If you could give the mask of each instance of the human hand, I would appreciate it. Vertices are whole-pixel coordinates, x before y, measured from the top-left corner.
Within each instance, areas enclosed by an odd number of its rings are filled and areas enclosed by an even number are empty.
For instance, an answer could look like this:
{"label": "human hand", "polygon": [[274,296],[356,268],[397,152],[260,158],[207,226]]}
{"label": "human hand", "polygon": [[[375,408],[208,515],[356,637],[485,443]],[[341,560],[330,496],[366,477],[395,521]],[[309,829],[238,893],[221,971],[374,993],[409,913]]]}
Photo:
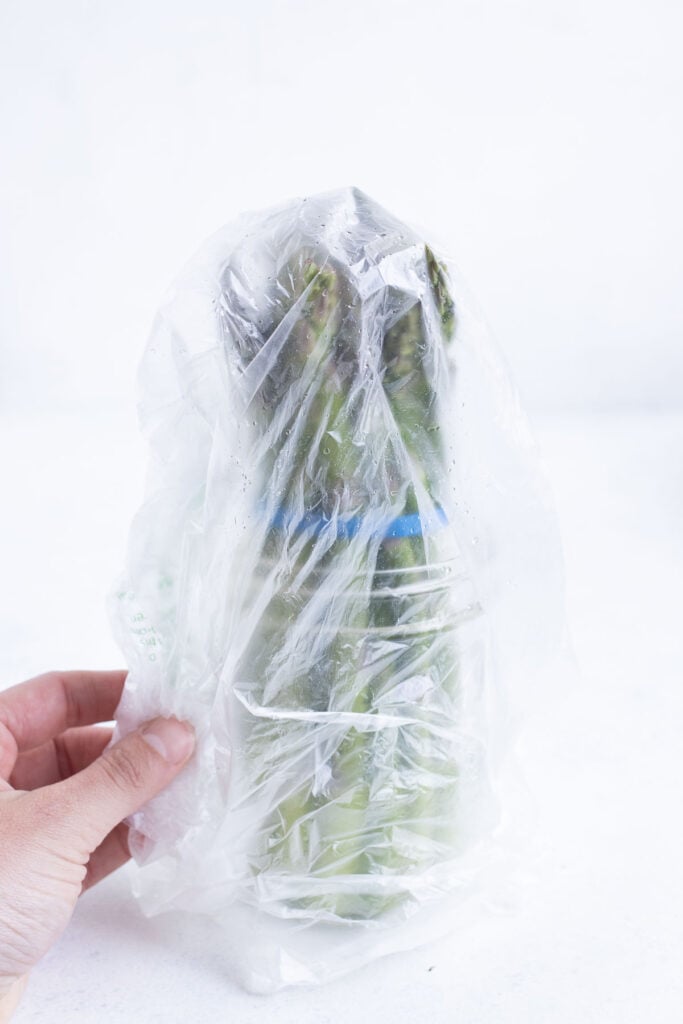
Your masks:
{"label": "human hand", "polygon": [[23,986],[23,977],[63,931],[71,916],[79,894],[128,860],[127,826],[121,821],[170,783],[189,759],[195,746],[191,727],[174,719],[156,718],[105,751],[113,730],[93,724],[112,719],[124,685],[125,671],[49,673],[0,693],[0,1021],[7,1020]]}

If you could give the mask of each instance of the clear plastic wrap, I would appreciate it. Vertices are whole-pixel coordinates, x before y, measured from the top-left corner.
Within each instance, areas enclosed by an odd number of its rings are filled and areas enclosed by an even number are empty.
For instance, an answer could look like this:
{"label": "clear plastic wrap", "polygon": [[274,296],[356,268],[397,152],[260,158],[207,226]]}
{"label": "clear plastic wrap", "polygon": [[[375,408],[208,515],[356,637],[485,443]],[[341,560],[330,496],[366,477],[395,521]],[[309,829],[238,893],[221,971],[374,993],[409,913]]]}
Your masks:
{"label": "clear plastic wrap", "polygon": [[419,943],[455,922],[463,899],[478,891],[490,864],[500,812],[496,792],[509,734],[508,693],[524,693],[560,634],[559,549],[534,450],[513,390],[449,260],[361,192],[346,188],[244,217],[209,240],[180,277],[161,309],[143,360],[141,420],[152,447],[147,497],[131,528],[126,575],[111,598],[112,620],[130,669],[117,720],[120,733],[159,713],[190,719],[198,732],[197,754],[179,779],[132,818],[131,847],[140,865],[137,890],[147,913],[178,908],[210,914],[225,928],[228,964],[248,988],[260,990],[325,980],[381,954]]}

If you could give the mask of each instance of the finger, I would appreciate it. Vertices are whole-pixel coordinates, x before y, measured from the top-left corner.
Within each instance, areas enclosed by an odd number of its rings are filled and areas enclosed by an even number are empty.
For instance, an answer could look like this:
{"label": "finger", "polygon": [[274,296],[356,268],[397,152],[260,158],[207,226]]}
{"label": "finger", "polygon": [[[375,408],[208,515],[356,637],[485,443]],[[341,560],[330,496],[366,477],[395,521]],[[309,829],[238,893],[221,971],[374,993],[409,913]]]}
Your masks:
{"label": "finger", "polygon": [[89,766],[66,780],[40,790],[35,794],[45,805],[53,824],[57,823],[61,829],[78,847],[77,855],[90,855],[117,824],[144,804],[172,781],[190,757],[194,748],[194,734],[192,727],[173,718],[157,718],[127,736],[105,752]]}
{"label": "finger", "polygon": [[82,891],[85,891],[128,861],[131,857],[128,846],[128,826],[122,821],[108,834],[100,845],[94,850],[89,859],[86,876],[83,883]]}
{"label": "finger", "polygon": [[76,671],[47,673],[13,687],[0,693],[0,773],[4,778],[11,770],[18,752],[39,746],[69,728],[111,720],[120,698],[126,675],[124,670],[99,672]]}
{"label": "finger", "polygon": [[6,992],[4,995],[0,996],[0,1023],[10,1020],[21,998],[28,981],[28,974],[26,974],[16,980]]}
{"label": "finger", "polygon": [[16,789],[25,790],[32,790],[58,782],[69,777],[85,768],[101,755],[111,739],[113,731],[110,727],[96,725],[70,729],[39,747],[19,754],[9,779],[10,784]]}

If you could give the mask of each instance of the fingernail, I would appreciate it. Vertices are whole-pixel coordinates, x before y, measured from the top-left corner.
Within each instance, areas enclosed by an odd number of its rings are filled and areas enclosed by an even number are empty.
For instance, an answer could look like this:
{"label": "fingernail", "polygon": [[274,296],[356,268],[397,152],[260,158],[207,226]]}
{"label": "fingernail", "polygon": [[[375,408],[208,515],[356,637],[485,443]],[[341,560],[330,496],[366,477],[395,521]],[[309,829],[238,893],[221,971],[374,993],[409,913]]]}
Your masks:
{"label": "fingernail", "polygon": [[194,731],[190,725],[175,718],[164,718],[160,717],[149,722],[142,727],[141,734],[144,740],[169,763],[176,765],[185,761],[193,751],[195,744],[195,738]]}

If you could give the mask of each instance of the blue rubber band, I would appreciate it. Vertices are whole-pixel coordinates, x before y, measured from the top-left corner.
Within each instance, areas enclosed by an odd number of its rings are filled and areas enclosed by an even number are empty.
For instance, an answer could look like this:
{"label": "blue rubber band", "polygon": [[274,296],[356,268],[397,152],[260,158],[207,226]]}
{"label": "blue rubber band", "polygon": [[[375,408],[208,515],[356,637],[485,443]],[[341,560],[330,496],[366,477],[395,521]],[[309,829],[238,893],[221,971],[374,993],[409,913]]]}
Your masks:
{"label": "blue rubber band", "polygon": [[[443,509],[436,505],[433,515],[423,517],[418,513],[404,514],[389,522],[385,530],[375,532],[372,536],[379,536],[383,539],[404,538],[420,536],[447,525],[448,519]],[[309,532],[316,537],[333,521],[329,518],[309,511],[295,524],[293,518],[284,508],[279,508],[271,519],[271,526],[280,529],[294,528],[295,533]],[[350,539],[359,532],[363,516],[353,516],[346,519],[337,519],[337,539]]]}

